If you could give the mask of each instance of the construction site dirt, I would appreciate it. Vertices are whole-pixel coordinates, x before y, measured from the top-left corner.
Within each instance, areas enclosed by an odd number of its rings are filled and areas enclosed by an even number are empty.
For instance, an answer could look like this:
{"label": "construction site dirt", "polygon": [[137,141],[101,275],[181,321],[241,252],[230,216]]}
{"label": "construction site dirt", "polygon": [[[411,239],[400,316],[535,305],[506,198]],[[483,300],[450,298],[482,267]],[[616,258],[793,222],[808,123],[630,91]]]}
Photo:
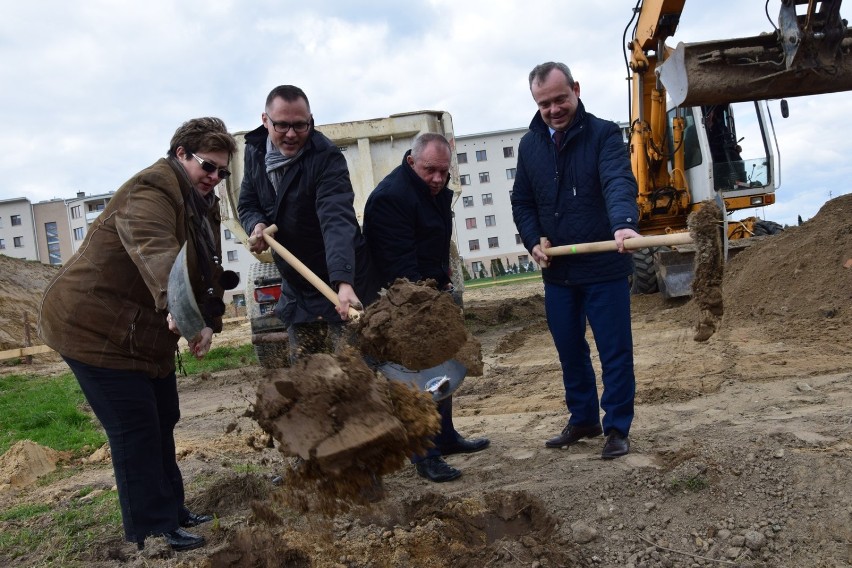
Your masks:
{"label": "construction site dirt", "polygon": [[[175,434],[191,509],[216,515],[215,521],[193,529],[208,538],[206,547],[177,554],[151,540],[143,552],[123,541],[120,526],[106,526],[78,562],[80,566],[246,567],[251,566],[341,567],[682,567],[705,566],[776,567],[840,567],[852,564],[852,293],[852,194],[829,200],[812,220],[748,246],[726,265],[722,285],[724,312],[713,335],[701,343],[693,339],[700,311],[692,299],[664,300],[657,294],[631,298],[637,394],[630,455],[611,461],[600,460],[603,438],[592,438],[563,450],[544,448],[544,440],[558,433],[567,421],[560,367],[544,316],[542,281],[465,290],[464,324],[468,333],[482,345],[483,374],[467,377],[453,397],[455,423],[462,435],[491,438],[488,450],[446,458],[464,474],[453,482],[437,484],[421,479],[407,462],[383,477],[384,498],[329,511],[301,509],[280,494],[295,489],[276,482],[295,467],[254,419],[257,390],[269,371],[255,366],[179,378],[182,417]],[[91,490],[115,490],[107,452],[98,452],[93,460],[57,462],[66,474],[0,490],[0,512],[26,504],[49,505],[54,515],[70,509]],[[21,301],[36,301],[44,267],[0,257],[0,317],[6,346],[24,339],[12,331],[19,324]],[[0,564],[11,566],[46,565],[63,543],[53,542],[19,558],[0,548]],[[1,366],[2,372],[51,374],[67,370],[55,356],[39,355],[32,366]],[[30,450],[0,456],[0,484],[27,467]],[[213,344],[242,344],[250,339],[248,324],[232,323]],[[20,526],[27,521],[0,520],[0,531]],[[600,372],[591,333],[593,363]]]}

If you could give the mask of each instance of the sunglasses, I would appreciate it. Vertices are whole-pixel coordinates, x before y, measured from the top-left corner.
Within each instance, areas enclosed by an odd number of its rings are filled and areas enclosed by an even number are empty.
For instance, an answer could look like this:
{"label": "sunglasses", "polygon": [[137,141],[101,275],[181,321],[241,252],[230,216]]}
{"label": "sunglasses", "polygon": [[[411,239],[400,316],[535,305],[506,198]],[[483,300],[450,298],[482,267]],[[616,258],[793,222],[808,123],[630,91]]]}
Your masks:
{"label": "sunglasses", "polygon": [[215,164],[204,159],[195,154],[190,154],[199,163],[201,167],[206,173],[211,174],[218,171],[218,177],[220,180],[224,180],[228,178],[231,174],[229,170],[224,168],[220,168]]}

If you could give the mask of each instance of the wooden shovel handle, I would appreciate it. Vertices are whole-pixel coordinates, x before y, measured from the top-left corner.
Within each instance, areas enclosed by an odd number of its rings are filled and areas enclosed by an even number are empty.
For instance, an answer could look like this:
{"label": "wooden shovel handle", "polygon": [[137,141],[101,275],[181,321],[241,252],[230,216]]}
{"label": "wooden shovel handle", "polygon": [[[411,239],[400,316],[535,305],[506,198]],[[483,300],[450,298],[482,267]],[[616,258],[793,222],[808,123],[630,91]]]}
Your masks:
{"label": "wooden shovel handle", "polygon": [[[321,293],[336,306],[340,307],[340,301],[338,296],[329,285],[320,278],[282,245],[275,240],[273,235],[277,232],[277,226],[274,224],[263,230],[263,237],[267,244],[271,248],[301,275],[307,280]],[[358,310],[350,306],[348,314],[350,319],[354,320],[359,318],[361,314]]]}
{"label": "wooden shovel handle", "polygon": [[[643,248],[689,244],[693,242],[689,233],[684,232],[662,235],[656,235],[624,239],[624,248],[628,250],[634,250]],[[543,253],[549,256],[556,256],[613,251],[617,250],[616,241],[604,241],[566,245],[542,249]]]}

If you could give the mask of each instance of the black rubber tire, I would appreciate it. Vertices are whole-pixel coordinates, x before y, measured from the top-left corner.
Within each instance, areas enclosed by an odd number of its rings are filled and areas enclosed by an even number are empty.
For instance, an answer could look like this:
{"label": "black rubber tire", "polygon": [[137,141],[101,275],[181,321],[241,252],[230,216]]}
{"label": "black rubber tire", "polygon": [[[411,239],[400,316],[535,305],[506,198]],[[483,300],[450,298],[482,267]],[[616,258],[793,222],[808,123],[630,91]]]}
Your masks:
{"label": "black rubber tire", "polygon": [[759,220],[755,222],[754,229],[754,236],[776,235],[784,231],[784,227],[778,223],[766,220]]}
{"label": "black rubber tire", "polygon": [[646,248],[642,249],[637,249],[633,254],[633,260],[634,270],[631,281],[631,293],[635,295],[642,294],[652,294],[658,292],[658,285],[655,270],[653,253],[655,252],[656,248]]}
{"label": "black rubber tire", "polygon": [[[261,316],[259,307],[254,300],[255,281],[260,278],[270,279],[281,278],[276,266],[272,263],[265,263],[259,262],[250,266],[246,286],[245,296],[246,300],[246,310],[251,326],[252,335],[276,332],[285,332],[286,328],[280,320],[271,314]],[[259,364],[265,368],[280,368],[289,366],[289,354],[288,341],[272,343],[254,343],[254,350]]]}

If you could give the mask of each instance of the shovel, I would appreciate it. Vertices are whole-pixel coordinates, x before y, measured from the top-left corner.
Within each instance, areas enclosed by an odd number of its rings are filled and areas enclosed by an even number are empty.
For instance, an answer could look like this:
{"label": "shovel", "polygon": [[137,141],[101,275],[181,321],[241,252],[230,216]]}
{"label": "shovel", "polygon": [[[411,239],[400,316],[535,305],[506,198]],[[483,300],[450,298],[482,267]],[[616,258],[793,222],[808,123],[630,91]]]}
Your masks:
{"label": "shovel", "polygon": [[[466,367],[456,360],[452,359],[431,368],[422,370],[410,370],[403,366],[389,362],[385,362],[371,365],[375,370],[379,371],[388,379],[405,382],[416,386],[419,390],[429,393],[436,402],[448,397],[455,391],[464,379],[466,372]],[[268,246],[272,249],[337,307],[341,304],[337,295],[329,285],[320,278],[282,245],[274,239],[274,235],[277,231],[277,226],[273,224],[263,231],[263,237]],[[349,318],[356,321],[362,313],[356,309],[349,307]]]}
{"label": "shovel", "polygon": [[[682,245],[694,242],[688,232],[661,235],[643,236],[630,238],[623,241],[624,249],[633,250],[652,247]],[[616,251],[617,247],[615,240],[583,243],[544,248],[544,238],[542,238],[542,252],[548,256],[555,256]]]}

